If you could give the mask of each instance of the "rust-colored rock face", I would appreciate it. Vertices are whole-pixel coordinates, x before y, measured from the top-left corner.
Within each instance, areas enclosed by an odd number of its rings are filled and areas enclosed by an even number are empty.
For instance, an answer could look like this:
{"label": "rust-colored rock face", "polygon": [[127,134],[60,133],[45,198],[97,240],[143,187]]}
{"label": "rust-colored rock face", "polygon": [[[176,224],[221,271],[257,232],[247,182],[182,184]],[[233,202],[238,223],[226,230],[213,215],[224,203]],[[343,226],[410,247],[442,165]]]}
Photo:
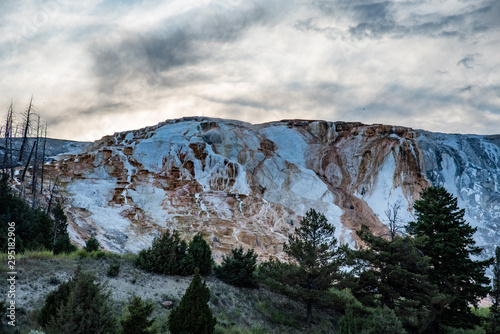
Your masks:
{"label": "rust-colored rock face", "polygon": [[412,220],[411,208],[420,191],[430,184],[427,177],[428,171],[439,169],[429,157],[430,144],[423,153],[419,140],[422,134],[411,129],[384,125],[366,125],[356,122],[332,122],[301,120],[288,120],[257,125],[234,121],[193,117],[168,121],[155,126],[105,137],[93,143],[76,155],[61,155],[45,169],[51,180],[56,178],[68,199],[66,209],[70,220],[71,236],[80,245],[91,235],[95,235],[104,247],[116,252],[137,251],[150,245],[154,237],[166,229],[178,229],[186,239],[200,231],[209,242],[217,259],[235,247],[255,248],[260,260],[272,255],[283,258],[282,245],[307,210],[313,208],[323,213],[335,227],[338,239],[354,246],[358,241],[354,232],[367,223],[379,236],[387,233],[384,210],[397,203],[401,204],[400,218],[404,221]]}

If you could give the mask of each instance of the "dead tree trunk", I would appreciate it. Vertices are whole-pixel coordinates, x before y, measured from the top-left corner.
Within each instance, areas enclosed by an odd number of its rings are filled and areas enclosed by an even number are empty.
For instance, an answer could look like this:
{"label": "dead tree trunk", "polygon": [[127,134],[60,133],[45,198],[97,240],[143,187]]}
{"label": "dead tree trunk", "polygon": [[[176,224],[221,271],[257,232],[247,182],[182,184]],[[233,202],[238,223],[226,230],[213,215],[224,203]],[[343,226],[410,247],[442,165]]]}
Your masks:
{"label": "dead tree trunk", "polygon": [[27,162],[23,171],[22,178],[21,176],[21,181],[23,184],[25,177],[25,175],[29,166],[33,153],[35,148],[36,142],[34,142],[29,156]]}
{"label": "dead tree trunk", "polygon": [[36,192],[37,184],[38,164],[39,160],[39,156],[38,152],[40,133],[40,118],[37,114],[38,119],[37,124],[37,135],[35,143],[34,162],[32,168],[32,207],[36,209],[36,198],[37,190]]}
{"label": "dead tree trunk", "polygon": [[33,168],[32,179],[32,193],[35,194],[36,192],[37,183],[38,165],[39,160],[38,149],[39,145],[40,125],[40,118],[37,114],[38,119],[37,124],[37,131],[36,129],[37,134],[35,144],[34,160],[32,170]]}
{"label": "dead tree trunk", "polygon": [[20,150],[18,160],[20,163],[23,159],[23,158],[25,147],[27,143],[27,137],[29,132],[30,124],[30,119],[32,108],[32,103],[33,97],[31,97],[30,103],[28,108],[26,112],[25,119],[23,137],[23,139]]}
{"label": "dead tree trunk", "polygon": [[46,150],[47,132],[47,122],[45,125],[44,139],[43,146],[42,159],[41,164],[42,162],[41,171],[41,176],[40,193],[43,194],[44,180],[44,172],[45,158],[46,158],[45,154]]}
{"label": "dead tree trunk", "polygon": [[[9,167],[12,169],[13,167],[11,166],[12,162],[12,154],[11,150],[12,146],[12,129],[13,109],[12,102],[10,106],[11,107],[9,107],[6,120],[5,133],[4,139],[5,139],[4,155],[3,164],[4,171],[6,174]],[[9,161],[9,155],[10,157],[10,164]]]}
{"label": "dead tree trunk", "polygon": [[50,192],[47,209],[47,213],[49,213],[50,215],[52,203],[55,192],[56,194],[56,189],[58,180],[57,176],[55,180],[52,185],[53,186],[49,189],[50,191]]}

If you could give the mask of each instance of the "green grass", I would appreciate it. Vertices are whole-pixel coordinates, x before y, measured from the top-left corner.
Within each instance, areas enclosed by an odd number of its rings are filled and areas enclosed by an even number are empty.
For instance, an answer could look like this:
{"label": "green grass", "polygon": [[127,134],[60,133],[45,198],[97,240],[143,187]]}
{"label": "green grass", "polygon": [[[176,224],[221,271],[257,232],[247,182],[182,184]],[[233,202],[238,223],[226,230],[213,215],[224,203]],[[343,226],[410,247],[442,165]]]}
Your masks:
{"label": "green grass", "polygon": [[[107,251],[100,250],[92,252],[88,252],[82,249],[80,249],[75,252],[67,254],[68,253],[61,253],[56,255],[51,251],[26,251],[23,253],[15,255],[16,261],[21,262],[26,259],[43,260],[56,260],[60,259],[71,260],[88,258],[97,259],[110,258],[114,258],[118,259],[122,258],[130,262],[134,261],[136,255],[129,253],[122,255],[114,253]],[[8,254],[2,253],[0,256],[0,266],[5,265],[8,260]]]}
{"label": "green grass", "polygon": [[490,312],[490,311],[489,307],[482,307],[478,308],[471,308],[473,314],[474,314],[477,316],[484,318],[489,318]]}

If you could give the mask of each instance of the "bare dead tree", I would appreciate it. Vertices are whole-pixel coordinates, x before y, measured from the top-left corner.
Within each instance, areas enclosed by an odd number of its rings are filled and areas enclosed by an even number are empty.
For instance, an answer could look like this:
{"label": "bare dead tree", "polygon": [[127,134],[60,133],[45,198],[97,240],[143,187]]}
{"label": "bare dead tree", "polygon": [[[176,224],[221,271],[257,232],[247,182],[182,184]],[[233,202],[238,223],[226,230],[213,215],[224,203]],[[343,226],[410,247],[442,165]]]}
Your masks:
{"label": "bare dead tree", "polygon": [[36,193],[37,181],[38,167],[39,157],[38,146],[39,148],[40,128],[40,116],[36,115],[38,119],[37,118],[37,123],[35,145],[34,160],[32,168],[33,171],[32,176],[32,194]]}
{"label": "bare dead tree", "polygon": [[13,174],[12,157],[12,134],[13,112],[13,106],[11,102],[7,115],[4,136],[4,145],[5,143],[4,152],[4,156],[3,163],[4,173],[7,173],[9,166],[11,170],[11,174]]}
{"label": "bare dead tree", "polygon": [[56,177],[56,178],[51,185],[49,183],[49,198],[47,208],[47,213],[50,213],[54,196],[57,194],[58,177]]}
{"label": "bare dead tree", "polygon": [[25,167],[22,174],[21,181],[23,184],[24,182],[25,176],[30,163],[32,158],[36,143],[36,140],[33,144],[32,148],[28,157],[28,159],[26,163]]}
{"label": "bare dead tree", "polygon": [[29,133],[30,127],[30,119],[32,111],[32,105],[33,97],[32,95],[29,106],[26,112],[25,113],[24,128],[23,135],[23,139],[20,150],[18,160],[20,163],[23,159],[25,147],[27,143],[27,138]]}
{"label": "bare dead tree", "polygon": [[38,171],[39,156],[39,152],[38,147],[39,149],[40,129],[40,116],[36,114],[37,118],[36,139],[34,143],[35,150],[34,155],[34,161],[32,167],[32,190],[31,188],[32,194],[32,208],[36,208],[37,205],[36,200],[37,179]]}
{"label": "bare dead tree", "polygon": [[44,168],[46,156],[46,151],[47,133],[47,123],[45,123],[44,136],[43,148],[42,155],[42,159],[41,164],[42,162],[41,171],[41,179],[40,190],[40,194],[43,194],[44,180]]}
{"label": "bare dead tree", "polygon": [[399,212],[401,208],[401,201],[397,200],[392,206],[388,204],[388,208],[385,211],[386,216],[388,220],[389,226],[389,235],[392,241],[398,234],[404,234],[403,231],[403,222],[401,218],[399,216]]}

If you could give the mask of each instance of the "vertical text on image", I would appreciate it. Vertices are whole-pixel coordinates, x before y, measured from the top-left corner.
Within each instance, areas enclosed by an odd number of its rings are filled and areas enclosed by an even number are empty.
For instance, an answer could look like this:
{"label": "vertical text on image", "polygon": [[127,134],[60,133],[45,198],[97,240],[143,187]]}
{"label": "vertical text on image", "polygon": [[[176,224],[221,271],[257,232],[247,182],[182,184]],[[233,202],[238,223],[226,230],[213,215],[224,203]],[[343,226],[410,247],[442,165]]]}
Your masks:
{"label": "vertical text on image", "polygon": [[7,311],[8,325],[12,326],[16,326],[16,281],[17,277],[16,264],[16,229],[15,222],[8,222],[8,255],[7,257],[8,261],[7,265],[9,270],[7,273],[8,279],[7,277],[8,285],[7,300],[8,304],[7,307]]}

